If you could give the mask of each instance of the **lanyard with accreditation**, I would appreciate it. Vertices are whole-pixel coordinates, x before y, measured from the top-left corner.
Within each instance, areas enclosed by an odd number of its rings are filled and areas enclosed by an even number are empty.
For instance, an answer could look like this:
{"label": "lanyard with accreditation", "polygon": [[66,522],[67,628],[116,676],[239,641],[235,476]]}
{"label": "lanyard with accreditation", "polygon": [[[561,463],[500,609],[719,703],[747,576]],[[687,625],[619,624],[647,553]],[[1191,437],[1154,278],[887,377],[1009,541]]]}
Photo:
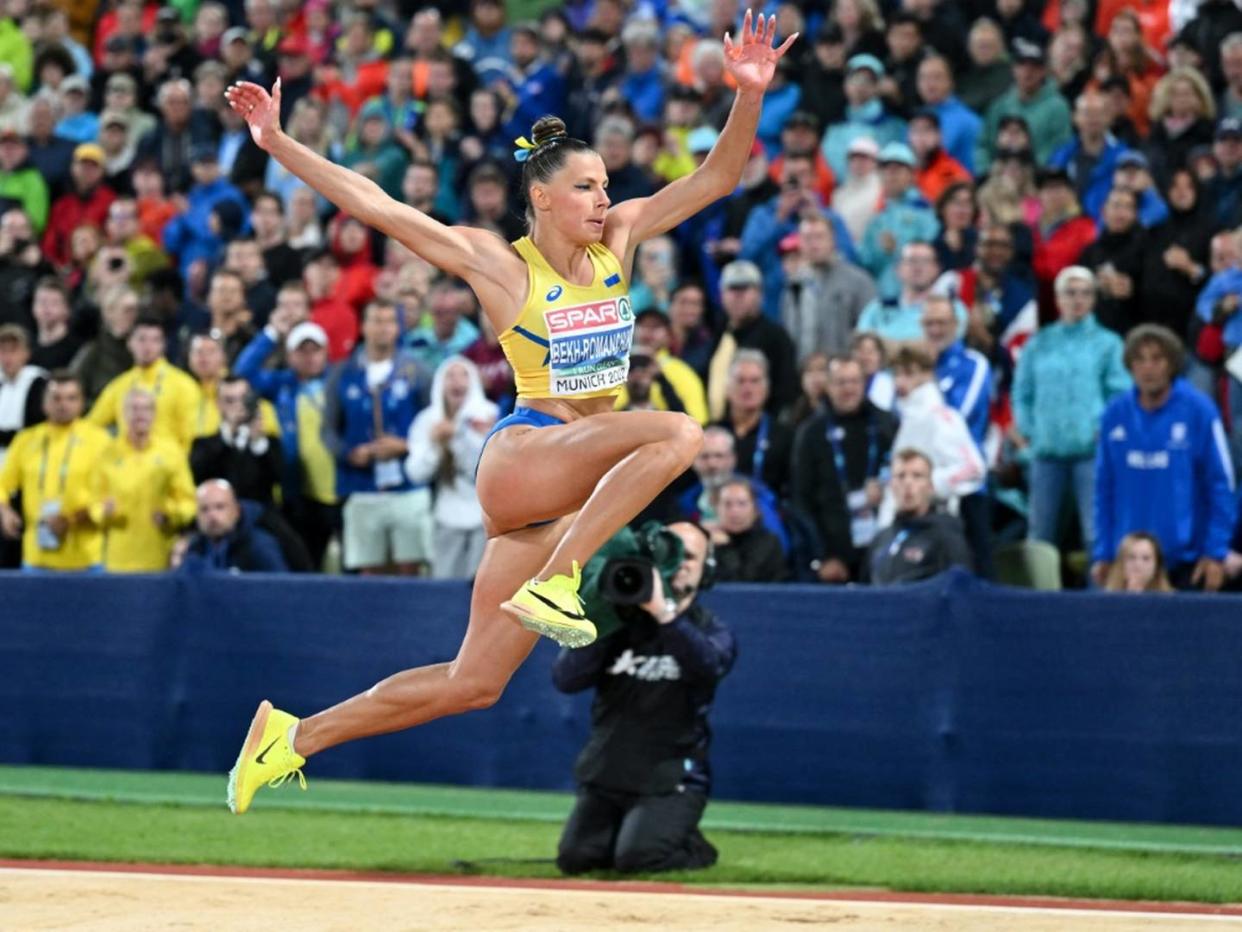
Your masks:
{"label": "lanyard with accreditation", "polygon": [[828,411],[825,436],[833,452],[836,474],[845,498],[850,518],[851,544],[856,548],[868,547],[878,531],[875,510],[868,504],[865,482],[879,476],[881,464],[877,429],[873,412],[868,412],[867,425],[868,448],[866,470],[864,476],[864,487],[850,490],[843,442],[845,431]]}

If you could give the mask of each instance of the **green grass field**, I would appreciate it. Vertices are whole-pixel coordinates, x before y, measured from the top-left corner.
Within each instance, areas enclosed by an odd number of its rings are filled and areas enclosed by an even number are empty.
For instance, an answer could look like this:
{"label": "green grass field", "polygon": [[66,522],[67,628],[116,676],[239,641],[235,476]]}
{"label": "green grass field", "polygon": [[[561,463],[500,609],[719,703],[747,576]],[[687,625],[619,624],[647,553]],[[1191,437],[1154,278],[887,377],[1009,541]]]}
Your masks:
{"label": "green grass field", "polygon": [[[322,868],[549,878],[559,876],[551,859],[571,798],[564,794],[318,780],[305,795],[291,788],[262,792],[249,816],[229,815],[223,804],[224,775],[0,767],[0,857]],[[658,878],[699,885],[807,887],[875,887],[918,892],[934,891],[1242,903],[1242,830],[939,815],[713,802],[704,829],[721,851],[720,863],[710,870]]]}

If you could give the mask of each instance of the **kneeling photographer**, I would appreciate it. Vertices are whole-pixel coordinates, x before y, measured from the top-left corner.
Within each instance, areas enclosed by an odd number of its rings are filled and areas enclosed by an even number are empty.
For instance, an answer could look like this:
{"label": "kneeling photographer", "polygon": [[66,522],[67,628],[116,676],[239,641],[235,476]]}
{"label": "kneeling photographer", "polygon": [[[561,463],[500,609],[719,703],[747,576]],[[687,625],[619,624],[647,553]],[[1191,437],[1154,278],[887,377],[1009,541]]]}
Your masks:
{"label": "kneeling photographer", "polygon": [[714,864],[718,854],[698,829],[710,788],[708,713],[718,681],[731,669],[737,652],[733,635],[711,612],[696,603],[699,592],[711,585],[715,570],[709,535],[698,525],[686,521],[665,526],[651,521],[636,533],[624,528],[585,567],[582,590],[588,616],[596,621],[601,637],[587,648],[561,651],[553,667],[554,685],[567,694],[595,687],[591,734],[574,767],[579,789],[575,807],[560,838],[557,865],[568,874],[602,869],[641,872],[702,868]]}

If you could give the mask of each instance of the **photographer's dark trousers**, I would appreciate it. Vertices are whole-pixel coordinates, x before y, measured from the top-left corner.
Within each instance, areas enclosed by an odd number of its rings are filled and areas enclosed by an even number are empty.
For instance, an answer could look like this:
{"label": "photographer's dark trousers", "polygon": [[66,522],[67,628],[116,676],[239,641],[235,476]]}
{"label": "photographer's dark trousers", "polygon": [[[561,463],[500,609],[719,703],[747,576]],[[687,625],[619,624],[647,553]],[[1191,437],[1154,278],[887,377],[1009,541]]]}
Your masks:
{"label": "photographer's dark trousers", "polygon": [[717,860],[717,851],[700,833],[698,825],[707,802],[706,794],[690,790],[657,796],[644,796],[584,786],[579,789],[575,806],[564,829],[558,848],[557,864],[562,873],[575,874],[593,870],[610,869],[628,873],[694,869],[712,866]]}

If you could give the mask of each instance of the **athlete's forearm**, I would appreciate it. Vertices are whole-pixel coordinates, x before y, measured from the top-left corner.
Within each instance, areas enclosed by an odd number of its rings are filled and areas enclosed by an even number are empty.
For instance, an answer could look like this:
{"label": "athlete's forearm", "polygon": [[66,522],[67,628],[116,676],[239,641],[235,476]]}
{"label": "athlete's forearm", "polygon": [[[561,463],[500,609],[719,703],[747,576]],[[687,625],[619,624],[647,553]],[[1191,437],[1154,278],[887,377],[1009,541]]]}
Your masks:
{"label": "athlete's forearm", "polygon": [[268,149],[270,155],[296,176],[344,212],[373,227],[379,215],[377,209],[388,197],[376,183],[358,173],[333,163],[281,131]]}
{"label": "athlete's forearm", "polygon": [[762,92],[739,90],[721,134],[699,170],[717,180],[725,191],[731,192],[739,183],[755,138],[763,100]]}

